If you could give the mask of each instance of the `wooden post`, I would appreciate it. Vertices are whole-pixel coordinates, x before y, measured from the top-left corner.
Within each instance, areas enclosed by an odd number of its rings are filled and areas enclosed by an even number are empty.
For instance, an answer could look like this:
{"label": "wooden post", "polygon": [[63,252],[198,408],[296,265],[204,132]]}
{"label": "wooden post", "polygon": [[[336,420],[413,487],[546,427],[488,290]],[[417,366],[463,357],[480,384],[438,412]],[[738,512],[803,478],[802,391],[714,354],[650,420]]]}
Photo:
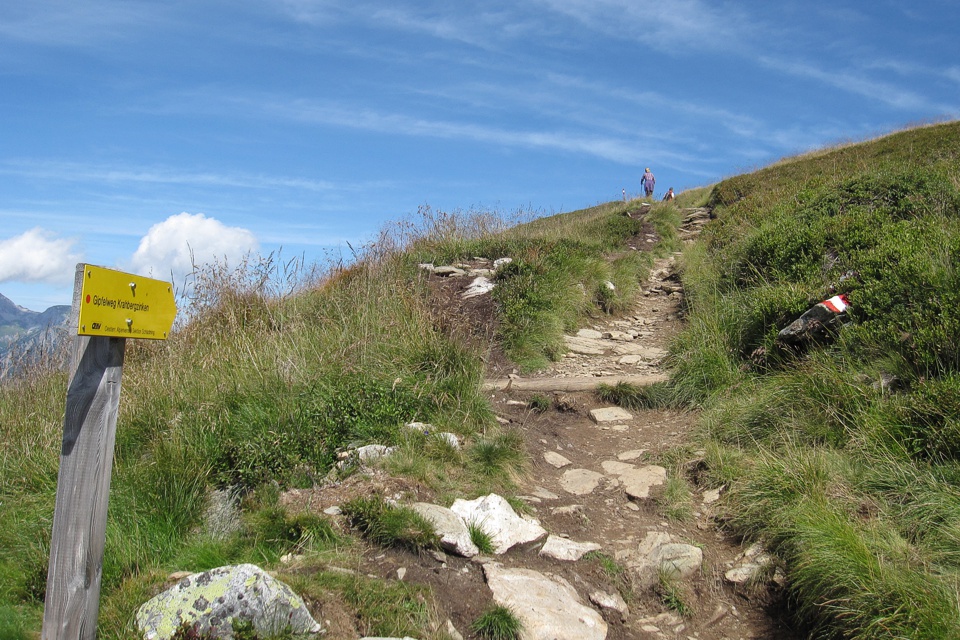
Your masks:
{"label": "wooden post", "polygon": [[[66,402],[63,437],[51,542],[42,633],[42,640],[95,640],[96,633],[105,539],[106,520],[126,338],[77,335],[74,340]],[[76,325],[79,315],[85,264],[77,267],[72,314]]]}

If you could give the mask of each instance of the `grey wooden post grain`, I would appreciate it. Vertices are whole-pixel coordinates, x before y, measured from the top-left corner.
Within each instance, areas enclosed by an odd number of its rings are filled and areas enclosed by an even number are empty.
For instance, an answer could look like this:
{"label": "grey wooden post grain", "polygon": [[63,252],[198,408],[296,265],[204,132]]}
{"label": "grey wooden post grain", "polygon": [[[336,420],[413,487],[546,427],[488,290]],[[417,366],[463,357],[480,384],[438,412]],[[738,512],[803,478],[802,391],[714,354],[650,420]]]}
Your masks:
{"label": "grey wooden post grain", "polygon": [[[108,502],[125,345],[125,338],[78,336],[74,340],[67,393],[62,446],[52,533],[42,633],[42,640],[94,640],[96,633]],[[85,264],[77,267],[72,314],[75,327],[79,318],[80,298]]]}

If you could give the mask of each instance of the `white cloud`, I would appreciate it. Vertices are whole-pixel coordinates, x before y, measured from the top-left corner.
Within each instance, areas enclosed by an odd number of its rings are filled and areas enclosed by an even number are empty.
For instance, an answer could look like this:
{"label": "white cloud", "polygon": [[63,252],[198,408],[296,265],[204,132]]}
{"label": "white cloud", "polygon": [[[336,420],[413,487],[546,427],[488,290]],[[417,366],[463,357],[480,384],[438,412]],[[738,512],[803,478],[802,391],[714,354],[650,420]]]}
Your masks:
{"label": "white cloud", "polygon": [[81,255],[72,251],[76,240],[56,237],[53,232],[37,227],[15,237],[0,241],[0,282],[20,282],[62,284],[73,281],[76,263],[81,261]]}
{"label": "white cloud", "polygon": [[153,225],[141,241],[131,260],[130,268],[133,272],[153,278],[164,279],[172,276],[175,282],[181,281],[193,271],[194,266],[213,263],[237,264],[245,255],[258,251],[259,243],[251,231],[238,227],[229,227],[214,218],[208,217],[201,213],[193,214],[184,212],[170,217],[158,224]]}

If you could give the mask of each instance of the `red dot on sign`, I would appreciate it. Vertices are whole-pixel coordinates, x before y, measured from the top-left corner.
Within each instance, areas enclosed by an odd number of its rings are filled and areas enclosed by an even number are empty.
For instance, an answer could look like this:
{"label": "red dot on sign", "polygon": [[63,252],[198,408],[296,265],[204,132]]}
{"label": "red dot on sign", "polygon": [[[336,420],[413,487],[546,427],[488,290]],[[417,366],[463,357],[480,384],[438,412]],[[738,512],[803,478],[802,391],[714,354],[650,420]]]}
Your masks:
{"label": "red dot on sign", "polygon": [[88,294],[86,297],[86,303],[90,303],[91,299],[91,296]]}

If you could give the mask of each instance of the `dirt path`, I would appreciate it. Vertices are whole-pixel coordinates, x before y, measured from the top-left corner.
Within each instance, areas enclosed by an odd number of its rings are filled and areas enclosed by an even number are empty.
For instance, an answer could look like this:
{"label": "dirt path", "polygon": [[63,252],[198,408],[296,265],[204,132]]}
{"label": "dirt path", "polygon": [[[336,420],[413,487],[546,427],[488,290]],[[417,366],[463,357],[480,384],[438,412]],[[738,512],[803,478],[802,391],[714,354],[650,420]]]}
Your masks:
{"label": "dirt path", "polygon": [[[680,410],[643,410],[607,423],[592,416],[592,410],[608,408],[595,395],[596,384],[626,381],[641,385],[667,379],[661,364],[671,340],[682,328],[680,309],[683,294],[670,258],[657,261],[635,307],[621,318],[601,318],[567,339],[570,353],[548,370],[529,376],[508,375],[501,361],[485,387],[500,421],[523,434],[531,467],[518,492],[527,507],[526,516],[535,518],[552,535],[599,545],[599,552],[573,562],[542,557],[539,543],[516,547],[495,560],[508,568],[525,568],[562,579],[575,588],[584,604],[595,593],[621,594],[629,607],[624,611],[603,609],[609,640],[667,638],[702,640],[773,638],[788,640],[802,637],[784,626],[775,610],[779,600],[775,583],[757,586],[733,585],[724,574],[738,564],[745,549],[719,529],[715,521],[718,497],[700,489],[686,476],[692,495],[688,518],[670,518],[656,486],[646,499],[629,495],[623,471],[660,463],[670,476],[683,476],[697,466],[698,453],[691,445],[697,414]],[[449,621],[451,635],[470,637],[470,625],[491,603],[491,593],[483,578],[482,558],[467,559],[447,554],[413,555],[393,550],[376,550],[361,571],[431,587],[438,603],[437,619]],[[668,536],[670,541],[702,549],[702,565],[692,576],[674,582],[670,593],[634,570],[646,540]],[[489,297],[460,300],[467,279],[432,279],[441,317],[447,317],[451,326],[464,327],[483,338],[492,338],[492,326],[467,320],[494,317]],[[384,495],[418,495],[418,488],[377,475],[384,486],[363,488]],[[350,621],[331,625],[329,638],[357,637]],[[678,447],[685,447],[685,456],[663,456]],[[549,399],[550,408],[542,412],[531,408]],[[338,499],[335,493],[325,491],[325,500]],[[350,492],[349,481],[340,490]]]}
{"label": "dirt path", "polygon": [[[605,424],[590,418],[590,410],[606,407],[590,389],[601,383],[614,384],[621,379],[641,384],[666,378],[658,358],[631,358],[623,345],[637,345],[649,349],[648,353],[663,353],[682,325],[679,313],[682,293],[672,278],[672,259],[657,261],[644,295],[627,317],[597,322],[586,328],[599,344],[608,343],[605,353],[570,353],[549,370],[530,378],[515,378],[508,390],[502,380],[490,382],[497,414],[522,428],[534,470],[522,490],[533,514],[549,532],[601,545],[601,552],[626,564],[650,532],[666,533],[675,541],[690,543],[703,549],[703,565],[698,575],[678,583],[678,594],[686,610],[685,616],[666,606],[654,587],[634,583],[629,615],[609,618],[609,638],[695,638],[705,640],[728,638],[794,638],[768,609],[771,595],[764,587],[736,587],[725,580],[724,573],[735,565],[744,548],[719,530],[713,520],[715,508],[693,484],[692,517],[688,520],[670,520],[656,498],[638,501],[628,497],[620,483],[604,470],[615,469],[617,462],[639,465],[661,461],[663,452],[688,443],[697,415],[686,411],[668,410],[631,411],[632,418]],[[587,494],[574,495],[564,488],[564,473],[571,469],[585,469],[604,474],[597,487]],[[579,568],[551,567],[588,591],[593,586]],[[534,395],[550,395],[554,408],[540,414],[529,408]],[[548,451],[560,454],[571,463],[558,469],[545,456]],[[694,451],[688,463],[696,465]]]}
{"label": "dirt path", "polygon": [[[630,592],[628,615],[607,617],[611,627],[607,638],[692,638],[707,640],[734,638],[800,638],[779,619],[777,584],[738,586],[725,579],[725,572],[741,563],[745,549],[716,525],[717,495],[705,492],[686,477],[692,492],[691,515],[686,519],[670,519],[655,490],[650,499],[631,499],[613,472],[623,463],[639,466],[663,462],[665,452],[683,446],[688,453],[667,471],[672,476],[697,467],[697,453],[691,446],[696,413],[674,410],[633,410],[630,418],[603,423],[591,418],[591,410],[606,408],[594,391],[599,383],[613,385],[623,380],[640,386],[668,378],[661,365],[670,342],[682,328],[682,287],[673,270],[677,256],[657,260],[634,308],[622,317],[599,319],[568,339],[569,354],[549,369],[534,376],[492,379],[486,383],[498,414],[523,430],[533,469],[522,490],[534,516],[553,534],[600,544],[602,553],[627,566],[649,534],[668,534],[673,541],[693,544],[704,551],[701,571],[676,585],[681,607],[668,607],[660,589],[636,581],[632,586],[591,584],[588,575],[601,584],[606,577],[584,570],[584,560],[573,567],[551,567],[586,592],[595,587],[611,587]],[[604,474],[596,488],[588,493],[572,495],[564,477],[573,468]],[[702,210],[689,212],[681,237],[690,241],[710,214]],[[549,396],[553,408],[542,413],[531,410],[532,399],[541,402]],[[556,454],[570,463],[558,468]]]}

